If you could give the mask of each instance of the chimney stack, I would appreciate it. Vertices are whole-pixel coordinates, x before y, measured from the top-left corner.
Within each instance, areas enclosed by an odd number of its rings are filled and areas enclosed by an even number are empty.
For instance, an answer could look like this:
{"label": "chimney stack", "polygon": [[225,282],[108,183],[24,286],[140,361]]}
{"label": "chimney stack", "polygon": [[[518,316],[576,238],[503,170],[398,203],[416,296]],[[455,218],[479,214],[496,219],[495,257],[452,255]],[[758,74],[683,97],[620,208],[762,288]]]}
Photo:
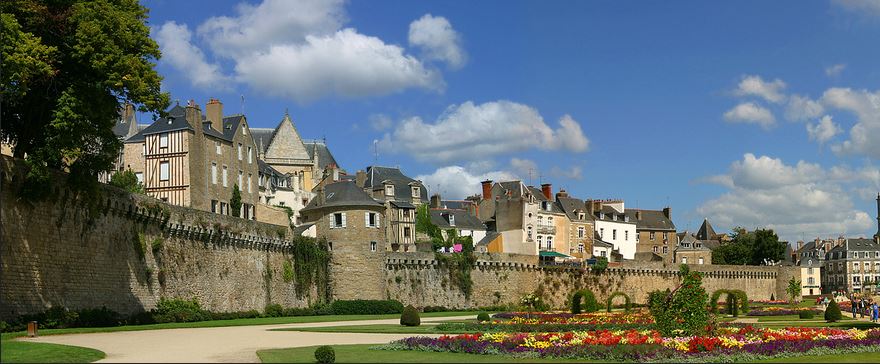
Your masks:
{"label": "chimney stack", "polygon": [[569,194],[563,189],[559,189],[561,190],[557,193],[556,192],[556,197],[557,201],[559,198],[565,198],[569,197]]}
{"label": "chimney stack", "polygon": [[367,177],[365,171],[361,170],[356,171],[356,176],[355,181],[357,186],[363,188]]}
{"label": "chimney stack", "polygon": [[441,208],[441,198],[440,194],[435,194],[431,196],[430,201],[430,207],[433,208]]}
{"label": "chimney stack", "polygon": [[135,111],[134,109],[134,105],[131,103],[127,103],[124,105],[123,118],[123,122],[128,122],[133,116]]}
{"label": "chimney stack", "polygon": [[223,132],[223,107],[222,103],[218,100],[214,98],[210,98],[206,106],[206,119],[211,122],[212,128],[218,131]]}
{"label": "chimney stack", "polygon": [[667,206],[663,209],[663,213],[666,218],[671,220],[671,208]]}
{"label": "chimney stack", "polygon": [[482,196],[484,200],[491,199],[492,181],[490,180],[486,180],[481,182],[482,186]]}
{"label": "chimney stack", "polygon": [[546,199],[550,200],[553,198],[551,184],[547,183],[548,184],[543,184],[541,185],[541,189],[543,194]]}
{"label": "chimney stack", "polygon": [[200,133],[202,130],[201,123],[201,111],[199,105],[192,100],[187,103],[185,110],[185,120],[194,128],[196,133]]}
{"label": "chimney stack", "polygon": [[[636,210],[635,217],[636,215],[636,220],[639,221],[641,220],[641,216],[642,214],[641,210]],[[665,211],[664,212],[665,214]]]}

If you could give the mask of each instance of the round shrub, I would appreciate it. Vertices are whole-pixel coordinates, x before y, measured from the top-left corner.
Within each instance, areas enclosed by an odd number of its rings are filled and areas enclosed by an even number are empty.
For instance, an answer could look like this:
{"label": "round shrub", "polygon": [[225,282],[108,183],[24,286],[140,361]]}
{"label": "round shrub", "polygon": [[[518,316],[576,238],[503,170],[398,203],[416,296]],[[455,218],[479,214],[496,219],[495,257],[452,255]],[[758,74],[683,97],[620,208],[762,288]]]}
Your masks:
{"label": "round shrub", "polygon": [[334,349],[330,346],[319,346],[315,351],[314,355],[317,363],[324,364],[330,364],[335,362],[335,353]]}
{"label": "round shrub", "polygon": [[404,326],[420,326],[420,318],[419,313],[416,308],[411,305],[407,305],[404,309],[400,319],[400,324]]}
{"label": "round shrub", "polygon": [[815,315],[815,314],[813,311],[809,310],[800,310],[798,314],[800,319],[813,319]]}
{"label": "round shrub", "polygon": [[490,321],[490,317],[488,313],[484,312],[480,312],[477,316],[477,321],[480,322],[485,322]]}
{"label": "round shrub", "polygon": [[829,304],[825,311],[824,315],[824,319],[828,322],[834,322],[838,321],[842,319],[842,314],[839,306],[837,302],[832,299]]}

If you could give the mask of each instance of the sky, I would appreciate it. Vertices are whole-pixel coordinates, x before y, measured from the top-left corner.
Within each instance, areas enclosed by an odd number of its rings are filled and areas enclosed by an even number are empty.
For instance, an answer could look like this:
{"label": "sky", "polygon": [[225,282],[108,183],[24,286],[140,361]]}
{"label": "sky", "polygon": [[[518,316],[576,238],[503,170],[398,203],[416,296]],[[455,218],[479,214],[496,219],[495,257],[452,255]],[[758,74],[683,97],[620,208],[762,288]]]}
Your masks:
{"label": "sky", "polygon": [[550,183],[578,198],[621,198],[628,208],[659,209],[671,205],[676,229],[695,231],[706,217],[718,230],[772,228],[785,240],[870,236],[877,232],[877,199],[880,180],[880,0],[778,1],[450,1],[318,1],[314,0],[192,1],[149,0],[151,34],[163,51],[157,67],[173,100],[194,100],[202,106],[211,96],[223,101],[225,114],[244,113],[251,127],[275,127],[288,111],[303,139],[325,139],[339,164],[351,174],[370,165],[397,166],[449,200],[480,192],[479,181],[520,179],[529,184]]}

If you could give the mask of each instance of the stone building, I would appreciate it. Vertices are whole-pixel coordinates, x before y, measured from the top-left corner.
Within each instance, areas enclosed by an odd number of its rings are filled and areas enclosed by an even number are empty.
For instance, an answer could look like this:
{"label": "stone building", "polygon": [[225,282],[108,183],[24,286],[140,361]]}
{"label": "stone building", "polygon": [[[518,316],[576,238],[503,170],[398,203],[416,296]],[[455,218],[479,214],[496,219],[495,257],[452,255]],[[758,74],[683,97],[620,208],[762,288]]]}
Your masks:
{"label": "stone building", "polygon": [[587,200],[585,204],[588,211],[594,219],[594,229],[599,235],[600,239],[613,245],[615,250],[619,252],[624,259],[634,259],[636,251],[636,221],[630,221],[629,217],[625,212],[624,200]]}
{"label": "stone building", "polygon": [[[556,195],[556,202],[558,205],[567,216],[569,225],[569,232],[568,236],[569,242],[569,255],[582,259],[587,259],[592,255],[593,249],[594,223],[591,215],[587,213],[586,207],[584,201],[580,199],[571,197],[565,190],[560,190]],[[610,250],[607,254],[610,256]]]}
{"label": "stone building", "polygon": [[664,262],[670,263],[677,260],[673,257],[672,251],[676,248],[678,242],[677,237],[676,228],[671,219],[671,208],[667,207],[662,210],[627,209],[626,214],[630,221],[636,222],[636,254],[645,256],[652,255],[657,255]]}
{"label": "stone building", "polygon": [[535,236],[539,251],[539,255],[544,255],[550,257],[561,257],[558,255],[569,256],[572,247],[569,245],[570,231],[570,225],[568,217],[562,208],[557,203],[554,199],[551,184],[546,183],[541,185],[541,189],[531,186],[528,187],[531,194],[535,197],[538,204],[537,217],[537,222],[535,228]]}
{"label": "stone building", "polygon": [[824,261],[824,269],[821,274],[822,290],[824,294],[834,291],[843,291],[848,293],[868,291],[877,292],[877,282],[880,282],[880,244],[877,239],[873,240],[864,238],[847,238],[827,252]]}
{"label": "stone building", "polygon": [[357,171],[354,182],[373,198],[385,205],[388,219],[385,227],[389,251],[414,251],[416,242],[415,229],[416,208],[424,203],[428,203],[427,190],[422,182],[411,178],[403,174],[399,168],[375,166],[368,166],[365,171]]}
{"label": "stone building", "polygon": [[438,193],[431,196],[429,211],[431,222],[440,229],[445,239],[448,238],[447,231],[454,228],[456,235],[460,237],[468,236],[472,238],[474,245],[486,236],[487,228],[471,211],[475,211],[469,201],[443,201]]}
{"label": "stone building", "polygon": [[536,238],[538,212],[541,207],[538,197],[534,192],[520,181],[493,182],[488,180],[482,182],[482,199],[478,205],[478,217],[496,234],[490,234],[477,245],[485,246],[485,251],[493,253],[511,253],[527,255],[539,255],[539,248]]}
{"label": "stone building", "polygon": [[669,239],[677,241],[674,247],[672,256],[673,258],[672,262],[679,264],[691,264],[704,265],[712,264],[712,250],[706,246],[704,241],[698,239],[695,235],[686,231],[679,234],[674,235]]}

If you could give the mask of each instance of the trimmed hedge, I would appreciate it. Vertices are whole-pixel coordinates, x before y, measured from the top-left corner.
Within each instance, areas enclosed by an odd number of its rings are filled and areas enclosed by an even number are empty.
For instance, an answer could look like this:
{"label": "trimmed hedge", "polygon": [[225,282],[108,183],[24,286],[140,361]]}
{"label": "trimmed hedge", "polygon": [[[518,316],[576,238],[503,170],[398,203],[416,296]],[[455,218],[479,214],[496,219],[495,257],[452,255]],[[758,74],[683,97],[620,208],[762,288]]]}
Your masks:
{"label": "trimmed hedge", "polygon": [[400,324],[404,326],[420,326],[420,318],[419,313],[417,309],[411,305],[407,305],[400,317]]}
{"label": "trimmed hedge", "polygon": [[394,300],[337,300],[330,303],[330,310],[332,314],[339,315],[377,314],[394,314],[403,312],[404,307],[401,302]]}
{"label": "trimmed hedge", "polygon": [[834,322],[838,321],[842,319],[842,314],[839,305],[836,301],[832,299],[828,305],[825,311],[824,315],[824,319],[828,322]]}
{"label": "trimmed hedge", "polygon": [[480,312],[477,316],[477,321],[480,322],[486,322],[491,320],[491,319],[488,313],[484,312]]}
{"label": "trimmed hedge", "polygon": [[571,311],[574,315],[583,312],[589,313],[598,311],[600,307],[592,291],[585,289],[578,291],[574,292],[571,303]]}
{"label": "trimmed hedge", "polygon": [[629,296],[622,292],[617,291],[608,297],[606,304],[606,308],[607,312],[611,312],[613,307],[612,305],[614,298],[622,296],[625,298],[625,303],[624,307],[626,312],[630,312],[632,308],[632,304],[631,299]]}
{"label": "trimmed hedge", "polygon": [[814,311],[804,310],[798,313],[800,319],[812,319],[815,317],[815,313]]}
{"label": "trimmed hedge", "polygon": [[316,349],[314,355],[317,363],[322,364],[330,364],[335,363],[335,353],[334,349],[330,346],[321,346]]}
{"label": "trimmed hedge", "polygon": [[[713,292],[710,298],[710,311],[714,313],[719,313],[718,301],[721,295],[723,294],[727,295],[727,302],[736,302],[738,306],[738,309],[731,308],[729,304],[726,312],[732,314],[742,312],[749,312],[749,303],[748,298],[745,292],[741,290],[732,290],[720,289]],[[735,298],[731,298],[732,295]]]}

